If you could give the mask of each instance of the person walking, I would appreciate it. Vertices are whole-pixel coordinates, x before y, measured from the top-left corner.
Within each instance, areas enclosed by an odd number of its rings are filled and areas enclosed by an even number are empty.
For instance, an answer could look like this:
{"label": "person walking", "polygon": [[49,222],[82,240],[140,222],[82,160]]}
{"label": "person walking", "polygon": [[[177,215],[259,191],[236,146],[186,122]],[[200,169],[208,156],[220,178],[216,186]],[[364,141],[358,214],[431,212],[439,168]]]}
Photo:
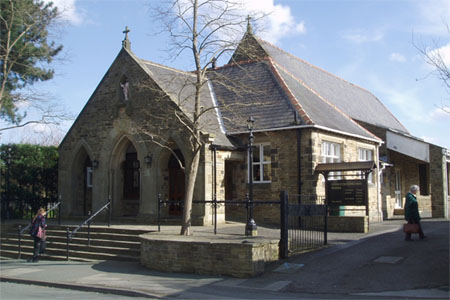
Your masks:
{"label": "person walking", "polygon": [[[405,204],[404,212],[405,216],[405,220],[410,224],[418,224],[419,231],[419,235],[420,239],[426,238],[423,232],[420,222],[421,218],[419,213],[417,197],[416,196],[420,188],[416,185],[412,185],[410,188],[410,192],[407,194]],[[405,241],[412,241],[411,237],[411,233],[405,232]]]}
{"label": "person walking", "polygon": [[33,219],[30,231],[30,234],[33,238],[34,242],[33,253],[33,258],[28,260],[34,262],[39,262],[39,256],[44,252],[45,248],[45,231],[47,226],[45,222],[45,215],[46,213],[44,208],[40,208],[37,213]]}

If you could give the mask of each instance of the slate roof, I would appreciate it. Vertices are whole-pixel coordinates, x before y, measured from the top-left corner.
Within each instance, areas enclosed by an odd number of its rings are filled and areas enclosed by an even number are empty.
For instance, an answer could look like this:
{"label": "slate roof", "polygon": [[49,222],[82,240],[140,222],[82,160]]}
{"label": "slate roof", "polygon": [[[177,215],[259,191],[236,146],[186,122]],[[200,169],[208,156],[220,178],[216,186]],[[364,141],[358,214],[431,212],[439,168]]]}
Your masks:
{"label": "slate roof", "polygon": [[331,103],[316,93],[307,85],[290,74],[280,66],[275,64],[275,68],[299,104],[301,108],[307,116],[309,124],[317,125],[332,129],[374,139],[375,137],[361,126],[347,116]]}
{"label": "slate roof", "polygon": [[[277,65],[282,67],[293,76],[306,84],[319,95],[337,107],[343,112],[355,120],[365,122],[379,127],[390,128],[406,133],[409,132],[382,103],[372,94],[366,90],[308,63],[259,38],[255,38],[259,44],[264,49],[267,54]],[[325,114],[322,119],[328,118]]]}
{"label": "slate roof", "polygon": [[[258,49],[249,57],[250,61],[242,61],[238,64],[232,63],[208,72],[209,81],[202,90],[202,106],[206,109],[218,105],[220,109],[207,111],[201,121],[204,131],[217,134],[215,144],[232,147],[232,143],[227,136],[246,131],[246,120],[250,115],[256,120],[254,130],[273,130],[300,125],[309,125],[324,129],[375,140],[381,140],[356,122],[360,121],[384,128],[391,128],[408,134],[406,129],[378,99],[368,91],[308,63],[247,32],[241,44],[250,49]],[[142,65],[153,79],[192,120],[190,114],[193,110],[193,102],[195,74],[173,69],[147,61],[140,60]],[[245,59],[244,50],[238,47],[233,58]]]}
{"label": "slate roof", "polygon": [[[193,121],[194,101],[195,88],[193,84],[195,82],[196,78],[194,74],[174,69],[148,61],[143,60],[141,59],[140,61],[145,70],[163,91],[171,97],[171,98],[190,120]],[[206,132],[215,134],[215,138],[213,144],[233,148],[234,146],[226,136],[224,131],[220,123],[222,121],[215,110],[209,110],[203,114],[199,121],[200,121],[200,130]],[[207,108],[214,107],[213,97],[210,89],[206,86],[202,89],[201,100],[201,104],[205,109]]]}
{"label": "slate roof", "polygon": [[279,128],[295,125],[295,111],[286,99],[286,95],[276,81],[268,64],[264,61],[259,62],[252,62],[229,66],[216,69],[210,76],[216,97],[221,108],[221,112],[227,132],[241,132],[247,130],[246,121],[250,115],[255,119],[254,130],[261,130]]}

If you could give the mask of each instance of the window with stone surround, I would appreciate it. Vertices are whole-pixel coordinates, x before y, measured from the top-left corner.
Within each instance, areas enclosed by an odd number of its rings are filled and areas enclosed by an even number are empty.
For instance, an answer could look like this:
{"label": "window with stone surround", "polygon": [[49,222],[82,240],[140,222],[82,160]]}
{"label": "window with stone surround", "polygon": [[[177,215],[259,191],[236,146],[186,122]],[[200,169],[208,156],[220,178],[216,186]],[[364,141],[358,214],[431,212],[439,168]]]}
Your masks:
{"label": "window with stone surround", "polygon": [[257,144],[253,146],[253,160],[252,164],[253,170],[253,183],[271,183],[271,151],[270,144]]}
{"label": "window with stone surround", "polygon": [[91,166],[87,166],[89,167],[86,167],[86,184],[88,188],[92,188],[93,186],[93,181],[92,177],[93,173],[93,168]]}
{"label": "window with stone surround", "polygon": [[[321,153],[322,159],[322,163],[334,163],[341,162],[341,146],[340,144],[327,141],[323,141],[322,144]],[[336,180],[341,179],[341,172],[330,172],[329,176],[329,180]]]}
{"label": "window with stone surround", "polygon": [[[369,149],[361,148],[359,148],[358,151],[359,152],[358,157],[359,157],[358,160],[361,161],[369,161],[373,160],[373,151]],[[370,183],[374,183],[373,178],[373,170],[368,176],[368,182]],[[362,172],[360,172],[361,174],[362,177]]]}

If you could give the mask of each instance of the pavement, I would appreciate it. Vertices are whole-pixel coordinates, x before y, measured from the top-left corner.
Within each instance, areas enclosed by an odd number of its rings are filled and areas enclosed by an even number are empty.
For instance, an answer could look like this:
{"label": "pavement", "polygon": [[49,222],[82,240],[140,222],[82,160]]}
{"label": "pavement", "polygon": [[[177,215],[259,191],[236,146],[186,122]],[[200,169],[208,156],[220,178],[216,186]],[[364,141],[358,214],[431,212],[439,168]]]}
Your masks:
{"label": "pavement", "polygon": [[128,296],[136,298],[169,299],[369,299],[450,299],[449,288],[449,220],[441,219],[425,219],[422,226],[428,239],[406,242],[401,231],[403,220],[392,220],[379,223],[371,223],[369,234],[337,233],[329,233],[329,245],[322,249],[301,254],[267,265],[265,273],[255,278],[241,279],[228,277],[191,274],[165,273],[149,270],[137,263],[110,261],[80,262],[64,261],[40,261],[36,263],[29,263],[23,260],[0,258],[0,281],[12,282]]}

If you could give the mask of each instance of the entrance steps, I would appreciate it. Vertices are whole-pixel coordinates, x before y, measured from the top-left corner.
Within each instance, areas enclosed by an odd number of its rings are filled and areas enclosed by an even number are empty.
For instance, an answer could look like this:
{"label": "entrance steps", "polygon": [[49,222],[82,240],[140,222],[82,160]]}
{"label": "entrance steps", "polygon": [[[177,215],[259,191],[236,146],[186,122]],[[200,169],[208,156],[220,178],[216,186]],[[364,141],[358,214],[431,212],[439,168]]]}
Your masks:
{"label": "entrance steps", "polygon": [[[116,227],[98,226],[97,225],[90,228],[90,245],[88,245],[88,227],[83,227],[74,235],[69,244],[69,260],[80,261],[109,260],[132,261],[140,261],[140,242],[139,235],[151,231],[146,229],[128,228],[124,225]],[[41,259],[54,260],[66,260],[67,239],[66,231],[68,227],[70,231],[75,230],[76,226],[56,225],[48,224],[47,234],[46,249],[44,254],[42,254]],[[2,224],[0,234],[0,256],[14,258],[18,258],[19,253],[18,230],[18,225],[14,224]],[[33,239],[26,230],[21,238],[21,258],[27,259],[32,257],[33,247]]]}

